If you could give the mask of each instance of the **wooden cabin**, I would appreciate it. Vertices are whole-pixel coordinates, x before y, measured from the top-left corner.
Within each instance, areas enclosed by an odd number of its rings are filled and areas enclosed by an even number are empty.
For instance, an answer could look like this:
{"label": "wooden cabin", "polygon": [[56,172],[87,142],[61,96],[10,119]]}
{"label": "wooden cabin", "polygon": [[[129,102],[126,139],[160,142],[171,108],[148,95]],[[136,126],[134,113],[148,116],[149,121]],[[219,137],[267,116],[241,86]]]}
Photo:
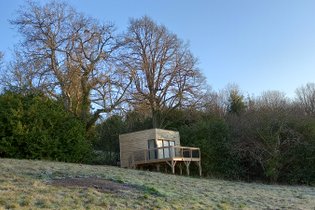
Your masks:
{"label": "wooden cabin", "polygon": [[201,177],[201,168],[200,149],[193,147],[185,147],[180,145],[180,139],[179,132],[175,131],[160,129],[150,129],[141,131],[123,134],[119,135],[120,151],[120,161],[121,167],[128,168],[142,168],[146,166],[155,166],[158,172],[161,165],[168,165],[171,169],[173,174],[175,174],[176,167],[180,169],[180,174],[182,174],[182,168],[186,166],[186,171],[189,176],[190,171],[189,168],[191,162],[196,163],[199,169],[199,173]]}

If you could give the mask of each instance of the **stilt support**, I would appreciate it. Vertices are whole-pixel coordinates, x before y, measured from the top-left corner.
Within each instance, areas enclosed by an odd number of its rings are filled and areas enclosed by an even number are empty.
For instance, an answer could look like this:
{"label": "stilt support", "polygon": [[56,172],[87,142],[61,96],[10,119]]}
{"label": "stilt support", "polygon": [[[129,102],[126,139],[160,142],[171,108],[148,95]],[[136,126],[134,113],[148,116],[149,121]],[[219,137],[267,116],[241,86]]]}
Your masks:
{"label": "stilt support", "polygon": [[172,169],[172,173],[175,174],[175,166],[177,161],[172,160],[171,162],[167,161],[166,162],[171,168]]}
{"label": "stilt support", "polygon": [[180,162],[179,167],[180,171],[180,175],[182,175],[182,164]]}
{"label": "stilt support", "polygon": [[186,168],[186,172],[189,177],[190,174],[190,169],[189,168],[191,161],[184,161]]}
{"label": "stilt support", "polygon": [[197,161],[195,162],[198,167],[199,171],[199,175],[202,176],[202,170],[201,161]]}

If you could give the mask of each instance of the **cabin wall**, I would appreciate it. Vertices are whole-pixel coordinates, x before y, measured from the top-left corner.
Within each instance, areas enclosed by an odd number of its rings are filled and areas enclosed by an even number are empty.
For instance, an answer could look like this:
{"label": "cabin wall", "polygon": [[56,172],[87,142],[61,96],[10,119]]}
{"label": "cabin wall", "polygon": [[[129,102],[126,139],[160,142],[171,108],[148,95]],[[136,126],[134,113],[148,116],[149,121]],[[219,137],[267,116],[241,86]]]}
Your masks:
{"label": "cabin wall", "polygon": [[160,139],[169,140],[175,141],[175,146],[180,146],[180,139],[179,132],[177,131],[166,130],[160,129],[156,129],[156,140]]}
{"label": "cabin wall", "polygon": [[142,150],[147,149],[148,145],[147,141],[150,139],[155,139],[156,137],[155,133],[155,129],[149,129],[151,130],[147,130],[136,132],[124,134],[119,135],[120,149],[120,159],[121,167],[130,167],[130,158],[132,155],[134,151]]}

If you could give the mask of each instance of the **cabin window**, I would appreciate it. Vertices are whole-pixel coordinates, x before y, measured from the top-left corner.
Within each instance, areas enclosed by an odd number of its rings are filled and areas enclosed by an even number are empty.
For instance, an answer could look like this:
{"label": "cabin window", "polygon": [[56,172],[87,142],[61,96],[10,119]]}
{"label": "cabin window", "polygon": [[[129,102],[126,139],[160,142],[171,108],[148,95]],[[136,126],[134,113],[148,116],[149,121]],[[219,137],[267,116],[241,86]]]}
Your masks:
{"label": "cabin window", "polygon": [[174,148],[170,148],[169,147],[170,153],[170,157],[175,157],[175,150],[174,145],[175,147],[175,141],[170,141],[169,144],[171,145],[169,146]]}
{"label": "cabin window", "polygon": [[157,143],[157,147],[161,149],[158,149],[158,157],[159,159],[163,159],[164,155],[163,148],[162,149],[163,145],[163,140],[158,140]]}
{"label": "cabin window", "polygon": [[[157,159],[157,151],[153,148],[156,148],[156,144],[155,139],[152,139],[148,140],[148,147],[149,151],[148,152],[148,158],[149,160],[156,159]],[[151,149],[153,150],[150,150]]]}
{"label": "cabin window", "polygon": [[159,159],[174,157],[175,155],[175,149],[171,147],[175,146],[175,141],[160,139],[157,141],[157,147],[161,147],[163,148],[158,149],[158,155]]}

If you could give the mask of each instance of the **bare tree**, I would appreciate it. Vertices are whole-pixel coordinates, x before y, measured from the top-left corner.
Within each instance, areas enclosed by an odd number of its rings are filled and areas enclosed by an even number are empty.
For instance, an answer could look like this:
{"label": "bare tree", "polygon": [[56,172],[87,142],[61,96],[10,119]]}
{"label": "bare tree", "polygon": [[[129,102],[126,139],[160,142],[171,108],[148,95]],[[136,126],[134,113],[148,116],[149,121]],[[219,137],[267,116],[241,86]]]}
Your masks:
{"label": "bare tree", "polygon": [[262,93],[260,97],[258,97],[255,103],[257,108],[263,109],[276,110],[285,109],[289,105],[289,101],[285,94],[285,93],[278,91],[266,91]]}
{"label": "bare tree", "polygon": [[305,113],[306,114],[311,116],[315,114],[315,83],[307,83],[306,85],[296,89],[296,96],[297,96],[296,100],[297,102],[304,111]]}
{"label": "bare tree", "polygon": [[207,113],[212,113],[212,114],[220,117],[224,117],[225,113],[226,115],[227,108],[226,104],[223,98],[223,95],[214,91],[208,90],[203,99],[204,109]]}
{"label": "bare tree", "polygon": [[141,102],[141,107],[150,111],[152,117],[153,127],[163,127],[163,118],[162,113],[169,110],[192,105],[198,101],[203,90],[203,86],[204,79],[200,72],[195,65],[197,61],[188,48],[176,35],[168,31],[165,26],[157,24],[148,17],[143,17],[139,19],[131,19],[128,30],[125,36],[126,47],[123,65],[129,68],[133,81],[132,89],[131,93],[132,97],[132,103],[138,106]]}
{"label": "bare tree", "polygon": [[[16,26],[23,38],[20,49],[26,62],[17,63],[13,69],[15,71],[13,75],[20,73],[27,74],[32,84],[39,83],[37,86],[52,97],[61,98],[64,104],[65,108],[77,115],[86,123],[87,129],[91,127],[98,118],[101,113],[111,111],[121,102],[130,82],[127,76],[127,72],[117,68],[115,64],[116,60],[115,53],[119,46],[113,34],[115,27],[111,24],[101,24],[96,20],[79,13],[67,4],[54,1],[42,6],[33,2],[31,2],[20,10],[16,19],[12,20],[11,23]],[[97,110],[90,114],[91,106]]]}

